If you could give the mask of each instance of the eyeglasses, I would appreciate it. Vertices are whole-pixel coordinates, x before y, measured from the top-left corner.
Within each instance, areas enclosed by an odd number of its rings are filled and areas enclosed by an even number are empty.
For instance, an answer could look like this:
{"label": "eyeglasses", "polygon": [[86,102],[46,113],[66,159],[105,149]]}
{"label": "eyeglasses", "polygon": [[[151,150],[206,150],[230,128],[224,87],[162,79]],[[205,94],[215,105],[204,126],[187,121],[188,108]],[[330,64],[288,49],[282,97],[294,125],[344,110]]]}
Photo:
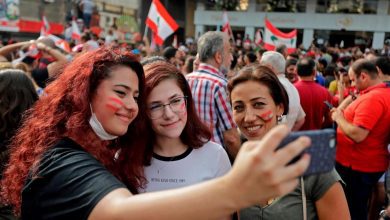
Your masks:
{"label": "eyeglasses", "polygon": [[171,100],[169,103],[165,104],[157,103],[153,104],[148,107],[149,111],[148,111],[150,119],[157,119],[161,118],[164,114],[165,106],[169,106],[172,111],[177,114],[182,113],[186,111],[187,97],[188,96],[185,96],[181,97],[177,97]]}

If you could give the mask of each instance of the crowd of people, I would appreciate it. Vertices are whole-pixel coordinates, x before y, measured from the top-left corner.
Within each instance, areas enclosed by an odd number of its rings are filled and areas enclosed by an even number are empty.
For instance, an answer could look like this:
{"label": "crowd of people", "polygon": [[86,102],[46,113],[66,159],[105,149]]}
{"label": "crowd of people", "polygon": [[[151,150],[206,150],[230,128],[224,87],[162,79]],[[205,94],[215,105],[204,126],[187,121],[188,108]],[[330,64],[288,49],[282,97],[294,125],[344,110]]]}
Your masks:
{"label": "crowd of people", "polygon": [[[288,53],[285,45],[278,45],[275,51],[266,51],[260,47],[256,49],[248,42],[242,45],[234,44],[224,32],[211,31],[204,34],[195,42],[188,42],[177,48],[169,46],[157,51],[150,47],[146,38],[143,44],[128,47],[117,43],[99,43],[86,31],[81,41],[70,54],[60,49],[47,37],[7,45],[0,48],[0,129],[1,163],[0,218],[11,219],[228,219],[379,219],[379,212],[386,218],[387,196],[385,173],[389,166],[390,118],[390,57],[380,51],[367,50],[363,53],[357,48],[344,49],[313,46],[306,50],[299,48],[293,53]],[[310,145],[310,138],[302,137],[275,152],[282,139],[291,132],[303,130],[320,130],[326,128],[336,129],[337,137],[335,168],[329,172],[306,176],[302,175],[310,162],[310,155],[305,154],[294,163],[288,163]]]}

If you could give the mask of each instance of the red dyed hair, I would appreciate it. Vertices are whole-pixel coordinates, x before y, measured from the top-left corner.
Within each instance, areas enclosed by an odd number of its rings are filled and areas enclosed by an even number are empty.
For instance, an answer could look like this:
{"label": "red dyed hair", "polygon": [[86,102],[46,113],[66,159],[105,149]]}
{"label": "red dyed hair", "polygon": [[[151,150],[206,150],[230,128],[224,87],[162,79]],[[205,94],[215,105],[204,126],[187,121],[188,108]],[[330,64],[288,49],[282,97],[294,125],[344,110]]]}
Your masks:
{"label": "red dyed hair", "polygon": [[[141,109],[144,104],[144,73],[141,64],[137,61],[135,56],[118,48],[101,48],[95,51],[88,52],[78,57],[66,67],[61,75],[46,88],[47,95],[43,96],[32,110],[13,140],[10,161],[4,173],[4,177],[1,183],[1,195],[4,202],[14,206],[16,213],[20,213],[22,188],[30,172],[35,176],[41,158],[44,153],[64,136],[74,135],[86,142],[97,140],[93,135],[88,121],[91,116],[90,105],[91,99],[95,93],[98,86],[104,79],[110,77],[110,69],[115,66],[122,65],[129,67],[138,75],[140,90],[139,105]],[[143,116],[141,112],[129,127],[126,134],[113,141],[94,141],[92,145],[79,143],[84,149],[100,161],[110,172],[127,185],[132,192],[136,193],[138,187],[142,186],[145,182],[143,174],[144,144],[136,143],[144,140],[142,133]],[[121,152],[118,159],[114,162],[114,155],[120,148]]]}
{"label": "red dyed hair", "polygon": [[[198,148],[203,146],[206,142],[210,140],[211,136],[211,132],[208,127],[201,121],[196,112],[192,95],[191,90],[189,86],[187,81],[182,73],[173,65],[165,61],[155,61],[144,66],[145,76],[145,97],[147,98],[150,94],[153,89],[160,83],[165,80],[170,79],[174,79],[179,87],[187,98],[187,115],[188,119],[183,131],[180,136],[181,141],[186,145],[193,148]],[[148,130],[147,134],[149,135],[148,140],[146,158],[146,165],[150,165],[150,161],[152,156],[153,150],[153,146],[155,142],[155,133],[152,129],[149,120],[148,125]]]}

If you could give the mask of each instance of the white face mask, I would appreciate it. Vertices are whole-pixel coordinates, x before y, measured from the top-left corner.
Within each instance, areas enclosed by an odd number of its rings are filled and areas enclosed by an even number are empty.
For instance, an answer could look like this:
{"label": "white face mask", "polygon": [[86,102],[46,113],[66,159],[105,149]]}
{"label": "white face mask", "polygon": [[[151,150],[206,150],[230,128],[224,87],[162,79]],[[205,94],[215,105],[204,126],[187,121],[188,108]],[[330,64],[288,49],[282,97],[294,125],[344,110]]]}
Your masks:
{"label": "white face mask", "polygon": [[110,134],[106,132],[101,124],[97,118],[95,114],[92,109],[92,107],[90,104],[91,113],[92,113],[91,117],[89,121],[89,123],[92,129],[98,137],[102,140],[112,140],[117,138],[119,136],[115,136]]}

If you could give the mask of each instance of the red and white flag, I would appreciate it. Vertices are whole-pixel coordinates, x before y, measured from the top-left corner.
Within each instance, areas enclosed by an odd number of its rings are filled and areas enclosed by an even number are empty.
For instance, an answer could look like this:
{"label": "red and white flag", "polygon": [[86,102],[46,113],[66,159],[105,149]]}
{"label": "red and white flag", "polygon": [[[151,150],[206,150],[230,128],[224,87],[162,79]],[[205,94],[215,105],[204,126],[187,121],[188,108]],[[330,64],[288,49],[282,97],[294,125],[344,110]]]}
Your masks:
{"label": "red and white flag", "polygon": [[48,36],[50,33],[50,25],[48,21],[44,15],[42,17],[42,24],[40,34],[40,36]]}
{"label": "red and white flag", "polygon": [[81,34],[78,26],[75,20],[73,18],[72,23],[72,33],[71,38],[75,40],[80,40],[81,38]]}
{"label": "red and white flag", "polygon": [[42,54],[38,49],[36,44],[31,44],[29,47],[27,52],[25,54],[23,51],[19,51],[19,58],[12,61],[12,65],[15,65],[21,62],[22,62],[22,60],[28,56],[33,58],[34,59],[39,59],[42,55]]}
{"label": "red and white flag", "polygon": [[263,41],[262,36],[263,35],[263,31],[260,29],[259,28],[256,32],[255,37],[255,43],[256,45],[260,45]]}
{"label": "red and white flag", "polygon": [[146,22],[146,24],[155,34],[155,40],[156,44],[161,45],[162,45],[165,39],[177,30],[179,26],[178,25],[175,21],[169,14],[165,8],[161,3],[159,0],[153,0],[148,15]]}
{"label": "red and white flag", "polygon": [[228,34],[228,36],[231,36],[232,34],[231,28],[227,13],[228,12],[224,11],[223,14],[222,18],[223,20],[222,32],[224,32]]}
{"label": "red and white flag", "polygon": [[295,28],[292,32],[286,33],[282,32],[278,29],[266,18],[265,21],[265,29],[264,44],[264,48],[268,50],[273,50],[278,46],[282,44],[286,45],[288,49],[288,53],[290,53],[294,52],[296,48],[297,35],[297,31]]}
{"label": "red and white flag", "polygon": [[49,38],[53,40],[56,46],[62,49],[67,52],[71,52],[71,50],[68,42],[63,39],[51,34],[47,36]]}

